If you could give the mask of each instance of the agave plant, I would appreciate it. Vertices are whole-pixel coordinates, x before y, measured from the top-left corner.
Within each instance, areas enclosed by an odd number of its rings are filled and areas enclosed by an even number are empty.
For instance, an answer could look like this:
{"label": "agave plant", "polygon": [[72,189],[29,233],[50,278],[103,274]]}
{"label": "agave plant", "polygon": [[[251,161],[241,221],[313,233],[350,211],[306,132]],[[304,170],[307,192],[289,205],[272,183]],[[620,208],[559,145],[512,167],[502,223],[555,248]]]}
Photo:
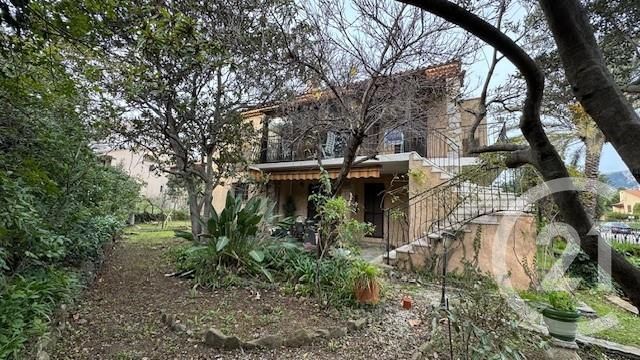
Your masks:
{"label": "agave plant", "polygon": [[[211,217],[206,221],[205,227],[207,231],[200,237],[206,242],[195,245],[188,250],[188,256],[196,260],[189,261],[198,273],[219,274],[221,270],[232,268],[238,271],[245,271],[249,273],[261,272],[271,281],[272,277],[268,270],[263,266],[264,254],[263,234],[266,230],[265,228],[271,220],[272,206],[268,204],[267,200],[259,197],[252,197],[244,205],[240,199],[236,199],[230,191],[226,199],[225,207],[219,214],[214,210]],[[176,236],[182,237],[193,240],[190,233],[184,232],[176,232]]]}

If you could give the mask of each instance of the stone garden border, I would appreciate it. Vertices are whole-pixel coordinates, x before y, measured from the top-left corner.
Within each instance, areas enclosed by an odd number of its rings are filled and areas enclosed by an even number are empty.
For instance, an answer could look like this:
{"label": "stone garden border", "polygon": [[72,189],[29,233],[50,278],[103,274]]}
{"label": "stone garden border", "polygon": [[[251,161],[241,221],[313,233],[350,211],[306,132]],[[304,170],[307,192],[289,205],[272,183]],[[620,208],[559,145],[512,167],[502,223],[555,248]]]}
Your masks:
{"label": "stone garden border", "polygon": [[[333,339],[346,336],[349,331],[354,331],[362,329],[368,322],[366,318],[361,318],[347,321],[347,326],[339,326],[328,328],[299,329],[289,336],[277,335],[269,335],[247,341],[241,339],[237,336],[233,335],[227,335],[215,328],[210,328],[203,333],[203,341],[205,345],[218,349],[226,350],[243,349],[253,349],[257,348],[268,349],[283,347],[299,347],[307,345],[318,339]],[[162,323],[177,333],[185,333],[192,336],[193,331],[189,329],[183,324],[177,321],[176,315],[163,313],[161,317]]]}

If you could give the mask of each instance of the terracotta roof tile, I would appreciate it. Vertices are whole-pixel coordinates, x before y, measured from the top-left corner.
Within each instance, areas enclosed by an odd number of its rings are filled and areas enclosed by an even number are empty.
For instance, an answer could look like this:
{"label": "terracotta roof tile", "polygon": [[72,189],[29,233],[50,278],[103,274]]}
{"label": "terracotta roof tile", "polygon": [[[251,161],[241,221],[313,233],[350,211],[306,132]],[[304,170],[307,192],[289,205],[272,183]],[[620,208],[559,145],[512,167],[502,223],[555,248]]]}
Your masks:
{"label": "terracotta roof tile", "polygon": [[639,197],[640,197],[640,189],[626,189],[628,190],[623,190],[623,191],[628,193],[634,196]]}
{"label": "terracotta roof tile", "polygon": [[[422,72],[428,78],[435,80],[447,79],[448,78],[462,77],[464,74],[461,67],[461,62],[457,59],[449,62],[435,65],[431,65],[424,68],[405,71],[397,73],[391,76],[400,76],[414,74]],[[279,101],[269,104],[259,105],[249,109],[242,114],[245,116],[250,116],[260,112],[274,110],[278,108]],[[324,96],[324,91],[320,90],[314,90],[316,91],[301,94],[297,97],[297,101],[305,102],[308,101],[312,101],[320,96]]]}

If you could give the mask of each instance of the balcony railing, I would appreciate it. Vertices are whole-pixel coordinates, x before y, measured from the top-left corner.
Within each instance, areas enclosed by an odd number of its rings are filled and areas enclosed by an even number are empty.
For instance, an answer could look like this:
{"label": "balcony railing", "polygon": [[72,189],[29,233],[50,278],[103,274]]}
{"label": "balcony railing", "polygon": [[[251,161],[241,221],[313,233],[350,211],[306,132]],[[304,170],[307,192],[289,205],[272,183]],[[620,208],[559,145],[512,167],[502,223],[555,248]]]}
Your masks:
{"label": "balcony railing", "polygon": [[[410,152],[415,152],[424,157],[431,158],[448,158],[459,153],[460,146],[441,131],[436,129],[430,129],[422,135],[407,134],[399,130],[390,131],[383,135],[367,137],[360,147],[357,155],[369,155],[374,153],[383,155]],[[348,137],[329,133],[319,147],[313,140],[301,140],[293,141],[286,137],[280,136],[270,136],[262,141],[262,145],[257,149],[255,157],[258,163],[286,162],[310,160],[317,160],[319,153],[320,159],[342,158],[344,154]]]}

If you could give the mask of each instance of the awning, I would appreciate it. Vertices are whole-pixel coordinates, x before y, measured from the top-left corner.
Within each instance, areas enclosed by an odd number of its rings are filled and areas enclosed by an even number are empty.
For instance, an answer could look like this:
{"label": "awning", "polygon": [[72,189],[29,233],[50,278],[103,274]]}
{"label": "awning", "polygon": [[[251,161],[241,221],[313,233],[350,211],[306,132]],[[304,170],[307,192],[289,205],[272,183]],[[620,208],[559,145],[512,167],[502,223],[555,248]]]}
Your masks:
{"label": "awning", "polygon": [[[300,169],[298,170],[294,170],[265,172],[263,173],[257,170],[251,170],[251,175],[257,179],[262,179],[263,174],[267,174],[270,181],[311,180],[320,180],[320,169]],[[381,172],[379,166],[374,167],[354,168],[348,173],[347,178],[351,179],[362,178],[379,178]],[[340,173],[340,169],[326,169],[331,179],[336,179]]]}
{"label": "awning", "polygon": [[624,203],[620,202],[618,203],[612,204],[611,206],[619,208],[624,208]]}

